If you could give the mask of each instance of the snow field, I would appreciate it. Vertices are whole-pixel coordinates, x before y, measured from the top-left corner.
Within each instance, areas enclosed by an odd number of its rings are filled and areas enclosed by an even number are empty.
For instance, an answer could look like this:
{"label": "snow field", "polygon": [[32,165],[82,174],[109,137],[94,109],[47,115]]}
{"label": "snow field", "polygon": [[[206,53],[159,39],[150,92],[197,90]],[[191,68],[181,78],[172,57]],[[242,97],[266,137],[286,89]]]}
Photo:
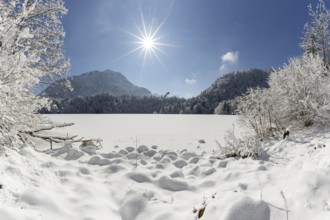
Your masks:
{"label": "snow field", "polygon": [[[286,198],[289,211],[289,219],[330,219],[329,205],[330,191],[329,160],[330,150],[328,146],[330,138],[326,130],[321,132],[297,134],[284,141],[275,141],[264,143],[265,153],[264,160],[240,159],[219,159],[216,155],[194,146],[190,149],[181,148],[164,150],[161,146],[140,144],[136,147],[126,146],[96,150],[91,146],[84,148],[74,145],[68,144],[53,150],[38,152],[29,147],[23,147],[19,149],[7,149],[1,153],[0,167],[1,171],[0,183],[4,186],[0,190],[0,219],[51,219],[72,219],[95,220],[107,219],[130,220],[141,220],[145,219],[156,220],[174,219],[195,220],[199,219],[212,220],[216,219],[231,220],[269,220],[286,219]],[[202,218],[197,217],[204,208]],[[198,137],[205,139],[207,144],[208,139],[204,137]],[[285,200],[281,194],[283,190]],[[191,137],[192,142],[196,137]]]}
{"label": "snow field", "polygon": [[[215,141],[223,142],[224,130],[231,129],[233,124],[236,124],[235,129],[238,133],[241,130],[239,125],[237,125],[235,116],[212,115],[179,115],[137,114],[133,115],[129,114],[62,114],[58,115],[47,115],[47,117],[53,121],[62,123],[65,122],[74,122],[74,126],[58,129],[58,133],[65,133],[76,134],[87,139],[100,137],[103,141],[104,151],[112,150],[116,146],[124,147],[131,146],[135,148],[136,145],[156,146],[160,149],[165,150],[169,150],[188,149],[193,150],[200,148],[207,152],[212,152],[213,149],[217,147]],[[46,148],[49,148],[49,145],[42,145]]]}

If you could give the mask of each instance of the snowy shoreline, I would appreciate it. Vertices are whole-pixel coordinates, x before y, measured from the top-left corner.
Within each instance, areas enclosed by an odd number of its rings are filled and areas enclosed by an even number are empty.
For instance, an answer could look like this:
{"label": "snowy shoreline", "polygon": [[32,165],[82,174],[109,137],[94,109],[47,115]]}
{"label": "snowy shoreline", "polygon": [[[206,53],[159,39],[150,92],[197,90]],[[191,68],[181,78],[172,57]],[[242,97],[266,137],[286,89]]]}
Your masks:
{"label": "snowy shoreline", "polygon": [[[76,134],[87,139],[100,137],[103,141],[102,143],[105,147],[103,151],[113,150],[115,146],[125,147],[136,145],[136,139],[139,145],[146,145],[150,146],[155,145],[164,150],[190,149],[195,150],[198,145],[206,152],[211,153],[216,146],[216,141],[222,142],[225,131],[232,128],[235,123],[235,131],[242,132],[236,121],[237,116],[211,115],[170,115],[148,114],[60,114],[58,115],[44,115],[48,118],[56,122],[74,122],[74,126],[58,129],[60,133]],[[200,140],[204,140],[206,143],[199,143]]]}

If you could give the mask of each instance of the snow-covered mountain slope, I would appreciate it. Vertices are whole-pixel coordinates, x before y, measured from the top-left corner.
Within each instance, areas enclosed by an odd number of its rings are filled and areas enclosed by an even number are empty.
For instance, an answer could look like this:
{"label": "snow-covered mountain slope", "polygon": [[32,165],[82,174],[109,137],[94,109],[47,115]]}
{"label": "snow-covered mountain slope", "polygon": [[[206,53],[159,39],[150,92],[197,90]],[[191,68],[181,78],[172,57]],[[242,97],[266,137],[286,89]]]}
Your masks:
{"label": "snow-covered mountain slope", "polygon": [[[161,146],[144,146],[142,142],[136,147],[128,147],[124,144],[114,147],[105,146],[94,153],[92,146],[83,148],[68,144],[57,149],[38,152],[29,147],[23,147],[19,149],[7,149],[1,153],[0,168],[1,168],[0,211],[1,219],[57,219],[99,219],[138,220],[147,219],[154,220],[177,219],[193,220],[199,219],[212,220],[216,219],[233,220],[270,220],[286,219],[287,212],[290,220],[307,219],[330,219],[329,199],[330,195],[330,144],[330,136],[327,130],[315,132],[305,132],[294,134],[287,140],[275,140],[264,144],[265,151],[261,160],[231,158],[222,160],[212,153],[205,153],[201,143],[194,142],[196,136],[191,134],[192,146],[187,149],[173,142],[176,147],[169,150],[162,149]],[[78,133],[73,126],[71,132]],[[199,130],[205,130],[202,125]]]}
{"label": "snow-covered mountain slope", "polygon": [[[139,87],[131,83],[123,74],[109,70],[103,71],[94,71],[87,73],[75,76],[70,77],[55,82],[49,86],[46,90],[41,93],[44,96],[55,98],[69,98],[81,96],[91,96],[106,93],[115,96],[121,96],[125,95],[134,96],[151,96],[151,92],[145,88]],[[71,82],[72,91],[64,88],[63,84],[65,84],[65,79]]]}

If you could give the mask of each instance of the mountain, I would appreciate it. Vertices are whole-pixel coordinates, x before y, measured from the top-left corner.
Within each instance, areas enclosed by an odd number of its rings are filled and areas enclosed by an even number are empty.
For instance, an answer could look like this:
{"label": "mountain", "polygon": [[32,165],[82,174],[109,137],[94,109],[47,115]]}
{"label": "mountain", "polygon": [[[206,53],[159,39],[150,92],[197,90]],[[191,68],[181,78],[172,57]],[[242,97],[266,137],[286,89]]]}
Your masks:
{"label": "mountain", "polygon": [[234,114],[236,107],[236,101],[235,99],[245,93],[249,88],[262,87],[268,87],[267,80],[269,75],[269,71],[265,71],[258,69],[252,69],[247,71],[236,72],[230,73],[219,78],[197,97],[186,99],[174,97],[159,97],[155,96],[135,97],[126,96],[124,97],[116,97],[108,93],[90,96],[65,98],[53,100],[53,104],[54,108],[50,110],[45,110],[44,113],[150,113],[181,114]]}
{"label": "mountain", "polygon": [[[139,87],[131,83],[123,74],[109,70],[103,71],[94,71],[90,72],[80,75],[70,77],[56,81],[43,91],[40,95],[55,98],[70,98],[82,96],[83,97],[88,96],[92,96],[100,94],[108,94],[114,96],[121,96],[125,95],[130,96],[137,96],[141,97],[146,96],[151,96],[151,92],[145,88]],[[66,79],[71,83],[72,91],[64,88],[62,84],[66,84]]]}
{"label": "mountain", "polygon": [[260,87],[264,88],[269,86],[267,82],[269,75],[269,71],[266,71],[258,69],[251,69],[247,71],[235,72],[223,76],[219,78],[214,82],[204,91],[198,96],[202,98],[206,97],[213,103],[214,103],[220,100],[226,100],[233,99],[241,95],[246,92],[250,88]]}
{"label": "mountain", "polygon": [[190,113],[205,114],[211,114],[215,113],[222,114],[233,114],[235,110],[236,106],[235,98],[236,98],[246,93],[249,88],[261,87],[264,88],[269,86],[267,82],[270,72],[258,69],[251,69],[247,71],[239,71],[227,74],[219,78],[214,82],[205,90],[198,96],[188,100],[188,110],[190,110]]}

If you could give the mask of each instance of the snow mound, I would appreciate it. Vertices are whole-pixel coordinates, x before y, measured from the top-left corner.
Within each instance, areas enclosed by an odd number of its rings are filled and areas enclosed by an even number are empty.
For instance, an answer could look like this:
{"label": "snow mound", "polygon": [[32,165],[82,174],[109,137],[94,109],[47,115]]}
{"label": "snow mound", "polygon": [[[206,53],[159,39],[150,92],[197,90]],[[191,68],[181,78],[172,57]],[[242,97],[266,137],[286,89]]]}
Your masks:
{"label": "snow mound", "polygon": [[180,168],[182,168],[188,165],[188,163],[184,160],[180,159],[178,160],[177,160],[173,163],[175,167]]}
{"label": "snow mound", "polygon": [[184,173],[183,175],[182,171],[178,170],[175,171],[170,174],[170,177],[175,178],[179,178],[177,177],[183,178],[184,177]]}
{"label": "snow mound", "polygon": [[157,152],[158,151],[151,149],[153,150],[144,151],[143,154],[148,157],[153,157]]}
{"label": "snow mound", "polygon": [[138,172],[134,172],[132,173],[128,173],[127,176],[131,179],[139,183],[150,182],[152,181],[150,177],[145,173]]}
{"label": "snow mound", "polygon": [[71,143],[66,143],[64,146],[58,149],[52,151],[48,151],[49,154],[55,157],[60,157],[66,160],[76,160],[84,156],[84,153],[79,150],[75,149],[72,145]]}
{"label": "snow mound", "polygon": [[91,165],[96,165],[103,166],[112,164],[112,162],[108,159],[104,159],[99,156],[94,156],[92,157],[91,157],[87,163]]}
{"label": "snow mound", "polygon": [[161,178],[160,176],[158,183],[160,188],[165,189],[171,191],[178,191],[189,190],[191,188],[187,182],[185,181],[172,178],[171,178],[167,176],[162,176]]}
{"label": "snow mound", "polygon": [[181,158],[185,159],[183,160],[188,160],[193,157],[198,156],[193,152],[185,151],[187,152],[183,152],[181,155]]}
{"label": "snow mound", "polygon": [[149,149],[146,145],[142,145],[138,147],[137,150],[138,153],[142,153],[149,150]]}
{"label": "snow mound", "polygon": [[232,204],[232,205],[226,214],[224,220],[270,220],[270,209],[267,203],[261,200],[256,200],[250,197],[244,196]]}
{"label": "snow mound", "polygon": [[203,171],[202,172],[201,174],[204,176],[208,176],[216,172],[216,169],[214,168],[209,168]]}
{"label": "snow mound", "polygon": [[111,174],[118,173],[116,172],[122,171],[127,169],[127,168],[121,165],[116,164],[112,164],[112,165],[107,166],[104,171],[105,172]]}
{"label": "snow mound", "polygon": [[143,211],[144,211],[147,206],[148,202],[148,200],[145,195],[140,193],[130,192],[130,193],[134,195],[128,195],[122,204],[119,209],[120,215],[122,219],[123,220],[133,220],[137,219],[138,215]]}
{"label": "snow mound", "polygon": [[97,147],[93,145],[89,145],[87,146],[80,146],[79,149],[84,152],[90,155],[95,155],[96,153]]}

